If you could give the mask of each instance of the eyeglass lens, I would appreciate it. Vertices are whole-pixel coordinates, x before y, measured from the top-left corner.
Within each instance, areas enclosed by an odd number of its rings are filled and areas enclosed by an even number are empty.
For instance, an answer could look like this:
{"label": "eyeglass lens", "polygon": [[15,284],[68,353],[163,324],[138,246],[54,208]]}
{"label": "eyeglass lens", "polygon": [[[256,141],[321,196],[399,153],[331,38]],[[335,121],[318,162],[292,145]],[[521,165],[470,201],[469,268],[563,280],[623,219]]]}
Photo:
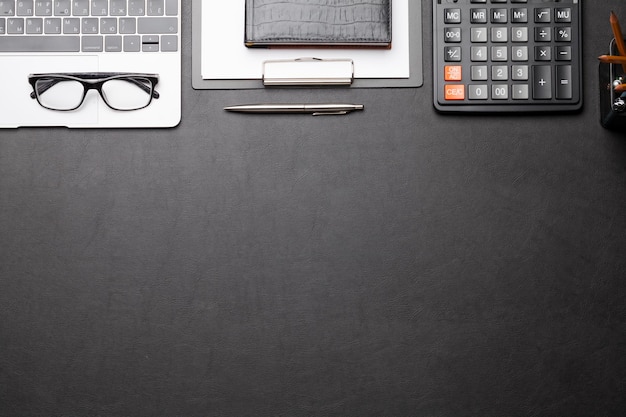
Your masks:
{"label": "eyeglass lens", "polygon": [[42,78],[37,81],[35,86],[38,100],[42,106],[52,109],[59,110],[71,110],[77,108],[83,100],[84,90],[82,83],[74,80],[61,80],[50,78]]}
{"label": "eyeglass lens", "polygon": [[[140,77],[126,77],[107,80],[102,84],[101,91],[104,101],[112,108],[118,110],[135,110],[143,108],[150,104],[152,97],[152,83],[148,79]],[[77,80],[50,77],[37,80],[35,87],[40,104],[45,107],[56,110],[73,110],[80,106],[85,95],[85,86]]]}

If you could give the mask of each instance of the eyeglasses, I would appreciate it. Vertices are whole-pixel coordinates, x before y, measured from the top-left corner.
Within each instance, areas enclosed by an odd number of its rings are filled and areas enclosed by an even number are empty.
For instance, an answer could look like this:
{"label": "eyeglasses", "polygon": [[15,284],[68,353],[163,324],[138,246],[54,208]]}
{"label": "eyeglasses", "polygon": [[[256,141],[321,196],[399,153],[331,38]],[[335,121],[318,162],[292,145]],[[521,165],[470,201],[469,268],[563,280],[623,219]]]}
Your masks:
{"label": "eyeglasses", "polygon": [[32,74],[28,76],[29,82],[33,88],[33,92],[29,95],[32,99],[36,99],[41,106],[47,109],[59,111],[70,111],[78,109],[84,101],[88,91],[93,89],[98,91],[105,103],[113,110],[124,111],[138,110],[147,107],[153,99],[159,99],[159,93],[154,89],[160,78],[155,74],[131,73],[97,73],[66,73]]}

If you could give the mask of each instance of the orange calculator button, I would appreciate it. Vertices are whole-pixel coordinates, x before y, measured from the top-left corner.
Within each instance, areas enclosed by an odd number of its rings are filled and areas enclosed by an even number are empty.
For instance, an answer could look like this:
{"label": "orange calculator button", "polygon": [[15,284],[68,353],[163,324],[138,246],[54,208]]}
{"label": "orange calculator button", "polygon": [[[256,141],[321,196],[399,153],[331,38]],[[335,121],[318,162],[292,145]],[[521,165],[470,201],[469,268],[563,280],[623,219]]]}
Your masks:
{"label": "orange calculator button", "polygon": [[461,81],[462,79],[462,66],[458,65],[446,65],[444,68],[444,80],[447,81]]}
{"label": "orange calculator button", "polygon": [[449,84],[444,86],[444,96],[445,100],[465,100],[465,86],[462,84],[457,85]]}

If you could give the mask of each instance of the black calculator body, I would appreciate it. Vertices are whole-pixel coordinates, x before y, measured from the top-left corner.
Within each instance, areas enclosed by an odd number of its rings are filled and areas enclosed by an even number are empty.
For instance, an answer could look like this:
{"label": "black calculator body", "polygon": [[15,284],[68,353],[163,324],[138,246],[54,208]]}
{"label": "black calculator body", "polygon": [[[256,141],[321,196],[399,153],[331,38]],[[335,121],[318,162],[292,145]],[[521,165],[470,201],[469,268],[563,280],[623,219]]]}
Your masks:
{"label": "black calculator body", "polygon": [[437,110],[444,112],[519,112],[574,111],[582,107],[581,0],[433,0],[433,25],[434,105]]}

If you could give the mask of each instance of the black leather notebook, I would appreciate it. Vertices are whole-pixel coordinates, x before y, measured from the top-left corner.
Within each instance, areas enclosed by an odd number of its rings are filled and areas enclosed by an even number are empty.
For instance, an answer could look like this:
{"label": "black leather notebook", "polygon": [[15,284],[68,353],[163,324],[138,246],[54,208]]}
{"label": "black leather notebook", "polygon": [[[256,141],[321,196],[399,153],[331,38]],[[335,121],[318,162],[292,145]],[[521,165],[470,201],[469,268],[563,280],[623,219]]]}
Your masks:
{"label": "black leather notebook", "polygon": [[246,0],[245,44],[249,47],[291,46],[391,47],[391,0],[266,0]]}

